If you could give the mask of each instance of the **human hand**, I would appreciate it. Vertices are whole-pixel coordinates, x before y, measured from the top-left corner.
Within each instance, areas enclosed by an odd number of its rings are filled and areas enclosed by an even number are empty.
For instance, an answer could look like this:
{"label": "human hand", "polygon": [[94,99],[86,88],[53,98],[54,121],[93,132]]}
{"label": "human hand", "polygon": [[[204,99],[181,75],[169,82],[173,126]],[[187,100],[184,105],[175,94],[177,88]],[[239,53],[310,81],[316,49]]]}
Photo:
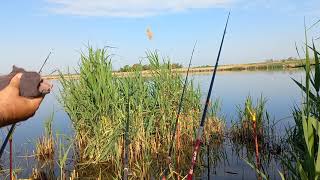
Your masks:
{"label": "human hand", "polygon": [[[11,80],[8,86],[7,86],[2,90],[0,92],[0,127],[26,120],[34,115],[37,110],[39,107],[44,97],[44,95],[39,97],[30,99],[19,95],[20,79],[22,75],[22,73],[17,73]],[[39,89],[43,90],[44,89],[50,91],[52,86],[48,83],[44,81],[40,83]]]}

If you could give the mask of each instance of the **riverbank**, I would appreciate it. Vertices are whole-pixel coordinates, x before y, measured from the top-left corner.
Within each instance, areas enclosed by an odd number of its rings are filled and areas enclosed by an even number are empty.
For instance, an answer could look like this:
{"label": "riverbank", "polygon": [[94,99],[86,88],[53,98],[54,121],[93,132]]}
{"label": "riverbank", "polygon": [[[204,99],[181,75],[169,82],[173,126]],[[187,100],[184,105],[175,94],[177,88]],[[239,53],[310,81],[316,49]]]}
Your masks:
{"label": "riverbank", "polygon": [[[303,62],[299,60],[293,60],[289,61],[287,60],[285,61],[274,61],[257,63],[237,64],[219,65],[217,69],[217,71],[248,71],[267,70],[286,70],[295,68],[299,68],[303,66]],[[198,74],[199,73],[209,73],[213,71],[214,67],[215,66],[207,67],[194,67],[190,68],[190,73]],[[128,76],[133,73],[131,72],[123,72],[115,71],[114,70],[113,75],[119,77],[124,77]],[[179,73],[185,73],[187,72],[187,68],[179,68],[177,69],[173,69],[174,72]],[[77,74],[68,74],[70,75],[65,75],[66,78],[72,79],[76,79],[80,76]],[[58,79],[60,75],[47,75],[49,76],[44,76],[44,79]],[[141,71],[143,76],[150,76],[150,71],[148,70],[144,70],[146,71]]]}

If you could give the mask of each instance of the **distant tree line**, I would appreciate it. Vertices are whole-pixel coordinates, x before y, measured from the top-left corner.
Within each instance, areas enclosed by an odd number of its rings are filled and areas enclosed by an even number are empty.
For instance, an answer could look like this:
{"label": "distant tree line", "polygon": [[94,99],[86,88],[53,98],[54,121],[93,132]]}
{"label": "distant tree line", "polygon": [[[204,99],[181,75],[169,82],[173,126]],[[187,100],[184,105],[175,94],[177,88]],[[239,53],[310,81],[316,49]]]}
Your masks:
{"label": "distant tree line", "polygon": [[271,59],[265,60],[265,62],[280,62],[293,61],[302,60],[294,57],[290,57],[286,59],[281,59],[277,60]]}
{"label": "distant tree line", "polygon": [[[137,70],[150,70],[151,68],[152,67],[148,64],[144,65],[139,63],[138,64],[134,64],[130,66],[131,65],[126,65],[118,70],[121,72],[131,72]],[[294,57],[289,57],[285,59],[276,59],[278,60],[271,59],[267,59],[263,61],[267,63],[273,63],[271,62],[278,63],[283,63],[293,61],[295,61],[302,60]],[[183,68],[183,66],[181,64],[177,63],[174,63],[170,64],[171,68],[174,69]],[[194,66],[194,68],[199,68],[214,67],[211,65],[203,65],[199,66]],[[160,66],[166,66],[169,65],[165,63]]]}
{"label": "distant tree line", "polygon": [[[150,70],[151,68],[152,67],[148,64],[146,65],[138,64],[132,64],[134,65],[129,66],[131,65],[126,65],[118,70],[121,72],[129,72],[137,70]],[[174,64],[170,64],[170,65],[172,69],[183,68],[183,66],[181,64],[177,63],[172,63]],[[164,66],[169,64],[163,64]]]}

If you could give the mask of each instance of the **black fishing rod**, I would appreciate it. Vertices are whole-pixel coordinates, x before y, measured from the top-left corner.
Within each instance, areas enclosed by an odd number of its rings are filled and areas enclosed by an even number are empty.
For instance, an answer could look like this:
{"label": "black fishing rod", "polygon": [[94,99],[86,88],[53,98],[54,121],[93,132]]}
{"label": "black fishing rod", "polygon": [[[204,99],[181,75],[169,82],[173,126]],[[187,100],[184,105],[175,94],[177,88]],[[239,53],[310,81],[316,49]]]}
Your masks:
{"label": "black fishing rod", "polygon": [[168,162],[168,167],[165,169],[164,174],[162,178],[164,180],[168,174],[169,167],[171,163],[171,159],[173,148],[175,138],[176,134],[176,130],[178,125],[178,122],[182,108],[184,97],[185,91],[187,86],[188,80],[189,71],[191,66],[192,61],[195,49],[197,42],[198,41],[196,41],[193,48],[191,56],[189,62],[187,72],[184,83],[183,90],[181,95],[179,104],[178,109],[178,110],[175,123],[173,128],[172,131],[171,143],[169,149],[168,154],[168,158],[169,164]]}
{"label": "black fishing rod", "polygon": [[51,51],[50,51],[42,65],[39,71],[38,70],[39,75],[41,73],[43,68],[47,62],[49,58],[52,53]]}
{"label": "black fishing rod", "polygon": [[[8,133],[1,147],[0,152],[0,160],[1,158],[3,153],[10,138],[11,137],[16,126],[16,123],[14,123],[10,128]],[[50,51],[42,65],[39,71],[37,72],[40,74],[44,66],[47,62],[47,61],[49,58],[52,52]]]}
{"label": "black fishing rod", "polygon": [[230,13],[229,11],[228,15],[224,30],[220,46],[216,62],[214,70],[212,76],[209,89],[206,100],[205,105],[200,123],[200,125],[197,132],[196,138],[196,142],[194,147],[194,151],[192,157],[192,161],[190,169],[187,176],[187,180],[192,180],[193,177],[194,167],[196,163],[196,161],[197,155],[200,149],[201,139],[203,134],[204,126],[206,118],[207,111],[209,104],[210,99],[214,81],[215,79],[217,69],[220,56],[222,49],[223,44],[229,19]]}

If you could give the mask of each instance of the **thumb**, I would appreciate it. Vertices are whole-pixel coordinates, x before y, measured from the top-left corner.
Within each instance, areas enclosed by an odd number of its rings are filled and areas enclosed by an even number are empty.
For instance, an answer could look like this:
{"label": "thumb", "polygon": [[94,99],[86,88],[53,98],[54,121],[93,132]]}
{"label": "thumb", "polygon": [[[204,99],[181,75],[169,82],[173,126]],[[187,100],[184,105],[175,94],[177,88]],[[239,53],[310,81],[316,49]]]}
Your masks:
{"label": "thumb", "polygon": [[20,81],[22,74],[23,73],[17,73],[11,80],[9,86],[19,89],[20,85]]}

